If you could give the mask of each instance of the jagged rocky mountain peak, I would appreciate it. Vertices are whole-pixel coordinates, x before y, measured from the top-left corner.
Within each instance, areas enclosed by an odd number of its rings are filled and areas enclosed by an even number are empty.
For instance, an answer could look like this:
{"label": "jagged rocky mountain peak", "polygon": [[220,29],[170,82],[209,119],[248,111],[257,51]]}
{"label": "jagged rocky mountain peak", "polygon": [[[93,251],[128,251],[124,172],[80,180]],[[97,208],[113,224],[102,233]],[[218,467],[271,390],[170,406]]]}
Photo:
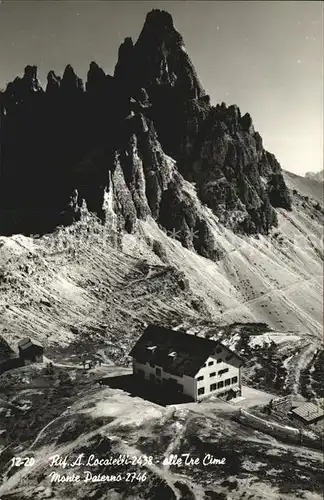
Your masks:
{"label": "jagged rocky mountain peak", "polygon": [[240,123],[244,131],[249,131],[252,135],[254,132],[254,131],[252,123],[252,119],[249,113],[245,113],[240,120]]}
{"label": "jagged rocky mountain peak", "polygon": [[56,73],[52,70],[48,73],[47,77],[47,81],[46,92],[53,92],[59,90],[61,82],[61,77],[55,74]]}
{"label": "jagged rocky mountain peak", "polygon": [[[131,37],[126,37],[122,43],[121,44],[118,51],[118,61],[116,66],[118,72],[118,65],[119,65],[126,59],[133,55],[133,51],[134,45],[133,41]],[[116,75],[116,71],[115,69],[115,73]]]}
{"label": "jagged rocky mountain peak", "polygon": [[[77,188],[80,206],[84,198],[89,209],[105,221],[105,193],[109,190],[120,226],[133,231],[137,220],[151,214],[165,228],[177,227],[184,235],[182,242],[190,248],[195,247],[187,234],[200,228],[203,236],[196,250],[206,255],[215,256],[214,245],[208,231],[208,223],[197,216],[195,204],[183,191],[185,181],[195,182],[199,202],[207,205],[223,224],[247,233],[266,232],[276,223],[275,207],[292,208],[280,166],[274,156],[264,150],[261,137],[254,129],[251,116],[247,112],[242,116],[239,106],[223,103],[212,106],[200,82],[193,64],[184,48],[183,39],[174,26],[171,15],[156,8],[148,13],[142,30],[135,45],[131,37],[126,37],[120,47],[113,77],[109,75],[94,61],[90,63],[85,86],[71,65],[67,65],[61,78],[52,71],[48,74],[46,92],[41,94],[35,66],[26,66],[24,78],[17,78],[5,92],[6,115],[2,121],[6,158],[1,166],[0,201],[2,207],[22,210],[20,232],[40,232],[44,229],[31,230],[36,218],[28,215],[29,207],[48,206],[50,223],[42,210],[41,225],[46,231],[60,223],[63,212],[66,225],[73,221],[77,207],[71,208],[70,198]],[[12,147],[14,134],[17,144],[27,145],[21,148]]]}
{"label": "jagged rocky mountain peak", "polygon": [[132,49],[134,45],[133,41],[131,37],[125,37],[124,41],[121,45],[119,49],[119,53],[122,53],[123,51],[127,52],[131,50]]}
{"label": "jagged rocky mountain peak", "polygon": [[228,113],[235,117],[235,119],[239,120],[241,117],[241,112],[239,106],[238,106],[235,104],[228,106]]}
{"label": "jagged rocky mountain peak", "polygon": [[103,68],[100,68],[98,64],[97,65],[96,61],[91,61],[89,66],[89,70],[91,71],[96,70],[100,70]]}
{"label": "jagged rocky mountain peak", "polygon": [[141,43],[142,39],[146,37],[150,37],[151,39],[160,40],[162,36],[170,35],[175,35],[179,41],[183,41],[181,35],[175,30],[172,17],[169,13],[163,10],[157,9],[153,9],[147,14],[143,28],[137,43]]}
{"label": "jagged rocky mountain peak", "polygon": [[37,78],[37,66],[35,65],[27,65],[24,69],[24,73],[23,78],[29,82],[33,82],[34,83],[38,81]]}
{"label": "jagged rocky mountain peak", "polygon": [[97,89],[106,83],[106,75],[103,69],[94,61],[92,61],[89,66],[89,69],[87,73],[86,90],[90,92],[92,91],[96,92]]}
{"label": "jagged rocky mountain peak", "polygon": [[[37,73],[37,66],[27,65],[24,70],[23,77],[15,77],[14,81],[8,83],[5,90],[0,93],[2,104],[6,110],[6,114],[10,109],[13,110],[16,105],[26,102],[30,99],[33,100],[43,93],[43,90],[38,80]],[[1,143],[0,148],[1,150]]]}
{"label": "jagged rocky mountain peak", "polygon": [[71,64],[67,64],[64,70],[63,75],[63,79],[70,78],[70,77],[75,78],[76,76],[75,72]]}
{"label": "jagged rocky mountain peak", "polygon": [[115,80],[121,92],[129,97],[136,94],[136,91],[138,87],[138,75],[137,68],[138,64],[135,58],[133,39],[128,36],[120,46],[118,53],[118,58],[117,62],[115,66],[114,75]]}
{"label": "jagged rocky mountain peak", "polygon": [[115,76],[121,81],[128,81],[127,88],[129,93],[136,94],[141,87],[145,88],[153,100],[158,86],[178,87],[178,99],[191,93],[193,97],[205,94],[191,61],[184,48],[183,38],[175,28],[170,14],[162,10],[155,9],[148,13],[142,31],[134,45],[131,38],[126,38],[119,48],[118,62],[115,69]]}
{"label": "jagged rocky mountain peak", "polygon": [[24,68],[24,72],[22,77],[16,77],[15,80],[7,85],[7,94],[12,92],[17,96],[23,98],[26,93],[35,92],[40,92],[43,90],[39,82],[37,74],[37,65],[28,65]]}
{"label": "jagged rocky mountain peak", "polygon": [[92,61],[89,66],[88,75],[87,73],[88,79],[93,76],[94,77],[105,77],[106,75],[103,69],[94,61]]}
{"label": "jagged rocky mountain peak", "polygon": [[73,68],[69,63],[65,68],[62,78],[61,83],[61,87],[63,91],[83,90],[83,84],[82,79],[77,76]]}
{"label": "jagged rocky mountain peak", "polygon": [[145,21],[144,26],[148,27],[149,26],[153,29],[160,29],[158,28],[167,29],[172,29],[174,28],[173,21],[171,14],[164,10],[158,9],[152,9],[147,15]]}

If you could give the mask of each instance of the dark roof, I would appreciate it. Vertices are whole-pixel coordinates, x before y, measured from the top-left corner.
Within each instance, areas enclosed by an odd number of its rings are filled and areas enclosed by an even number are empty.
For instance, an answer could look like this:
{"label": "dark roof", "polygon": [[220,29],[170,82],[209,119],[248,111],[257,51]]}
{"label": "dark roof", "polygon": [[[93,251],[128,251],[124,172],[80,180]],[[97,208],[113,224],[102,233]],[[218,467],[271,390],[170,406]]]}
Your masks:
{"label": "dark roof", "polygon": [[[168,373],[181,376],[184,374],[190,376],[195,376],[210,355],[213,355],[217,345],[220,345],[233,354],[237,359],[242,360],[238,355],[219,342],[196,336],[159,326],[152,325],[146,328],[146,329],[129,354],[139,362],[145,363],[150,361],[157,366],[161,367]],[[154,350],[147,349],[155,346]],[[174,357],[169,354],[176,353]]]}
{"label": "dark roof", "polygon": [[304,420],[308,422],[310,422],[316,419],[324,417],[324,413],[323,409],[316,405],[312,403],[307,403],[303,405],[293,409],[292,412],[300,417]]}
{"label": "dark roof", "polygon": [[20,349],[24,350],[29,348],[32,346],[43,349],[43,347],[39,342],[32,340],[29,338],[25,338],[19,342],[18,345]]}

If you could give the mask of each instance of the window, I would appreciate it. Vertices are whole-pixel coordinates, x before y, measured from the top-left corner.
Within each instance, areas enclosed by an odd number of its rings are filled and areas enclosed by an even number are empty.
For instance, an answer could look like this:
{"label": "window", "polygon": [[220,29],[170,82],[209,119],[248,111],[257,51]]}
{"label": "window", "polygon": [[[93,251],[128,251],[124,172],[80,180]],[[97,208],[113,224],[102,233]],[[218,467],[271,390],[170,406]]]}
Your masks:
{"label": "window", "polygon": [[217,364],[221,363],[222,362],[222,358],[218,358],[220,359],[217,359]]}
{"label": "window", "polygon": [[229,361],[232,357],[232,355],[228,355],[227,357],[226,355],[225,361]]}
{"label": "window", "polygon": [[217,353],[221,353],[222,352],[222,348],[221,347],[217,347],[219,348],[216,348],[215,352]]}
{"label": "window", "polygon": [[231,383],[231,379],[226,379],[225,382],[225,386],[229,386]]}
{"label": "window", "polygon": [[219,376],[223,375],[223,374],[228,372],[230,370],[227,368],[220,370],[218,373]]}
{"label": "window", "polygon": [[151,361],[150,360],[149,365],[153,368],[155,368],[155,364]]}
{"label": "window", "polygon": [[211,384],[210,387],[210,391],[212,391],[216,390],[217,386],[217,384]]}
{"label": "window", "polygon": [[205,391],[204,387],[200,388],[198,390],[198,395],[201,395],[205,393]]}
{"label": "window", "polygon": [[203,368],[207,366],[206,362],[203,366]]}
{"label": "window", "polygon": [[219,388],[217,389],[223,388],[224,384],[222,380],[221,382],[219,382],[217,386]]}
{"label": "window", "polygon": [[234,384],[238,382],[238,377],[236,376],[232,378],[232,384]]}
{"label": "window", "polygon": [[214,363],[214,361],[210,361],[209,363],[208,361],[208,366],[212,366]]}
{"label": "window", "polygon": [[197,381],[200,381],[204,379],[204,376],[199,376],[197,379]]}
{"label": "window", "polygon": [[156,375],[160,377],[161,377],[161,369],[160,368],[156,368]]}
{"label": "window", "polygon": [[211,374],[210,372],[210,377],[212,377],[216,376],[216,372],[212,372]]}

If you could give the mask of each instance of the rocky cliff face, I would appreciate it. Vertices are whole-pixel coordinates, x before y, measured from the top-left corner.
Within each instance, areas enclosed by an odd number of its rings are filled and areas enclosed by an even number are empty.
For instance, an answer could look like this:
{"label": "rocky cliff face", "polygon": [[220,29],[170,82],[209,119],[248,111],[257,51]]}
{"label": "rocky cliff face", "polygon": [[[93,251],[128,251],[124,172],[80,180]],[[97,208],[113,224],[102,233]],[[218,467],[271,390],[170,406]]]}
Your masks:
{"label": "rocky cliff face", "polygon": [[211,105],[185,49],[183,39],[174,27],[172,17],[166,12],[153,10],[147,16],[143,29],[136,43],[127,37],[120,48],[114,76],[107,75],[95,62],[91,62],[85,86],[71,66],[67,66],[61,78],[50,71],[45,92],[38,84],[36,67],[27,66],[23,77],[15,79],[1,95],[1,128],[0,229],[3,234],[21,232],[26,234],[50,231],[59,224],[69,224],[79,217],[82,201],[104,221],[113,218],[120,229],[133,233],[138,219],[145,219],[149,214],[166,229],[177,234],[183,245],[213,259],[218,257],[217,245],[211,238],[207,220],[198,215],[193,196],[182,188],[185,180],[195,183],[198,196],[218,217],[223,224],[247,233],[266,233],[276,222],[276,207],[291,209],[290,198],[278,163],[273,155],[264,150],[261,137],[254,129],[251,118],[247,113],[242,117],[238,106]]}

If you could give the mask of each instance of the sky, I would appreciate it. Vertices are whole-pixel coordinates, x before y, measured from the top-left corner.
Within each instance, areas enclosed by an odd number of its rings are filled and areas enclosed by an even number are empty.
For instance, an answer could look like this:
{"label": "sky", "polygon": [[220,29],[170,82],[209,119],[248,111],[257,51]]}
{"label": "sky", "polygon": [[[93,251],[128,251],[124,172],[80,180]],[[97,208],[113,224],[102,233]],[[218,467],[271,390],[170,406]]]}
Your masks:
{"label": "sky", "polygon": [[62,74],[65,66],[69,63],[84,80],[90,63],[93,59],[108,73],[113,74],[119,46],[128,35],[137,40],[147,12],[154,8],[166,9],[172,15],[176,29],[182,34],[187,51],[196,68],[202,84],[214,105],[223,101],[227,104],[238,104],[242,113],[250,112],[256,129],[263,138],[265,148],[274,153],[284,169],[303,175],[308,171],[320,171],[323,166],[323,2],[317,1],[172,1],[94,1],[0,0],[0,89],[21,73],[27,64],[37,65],[41,83],[45,85],[47,72],[53,69],[58,74]]}

